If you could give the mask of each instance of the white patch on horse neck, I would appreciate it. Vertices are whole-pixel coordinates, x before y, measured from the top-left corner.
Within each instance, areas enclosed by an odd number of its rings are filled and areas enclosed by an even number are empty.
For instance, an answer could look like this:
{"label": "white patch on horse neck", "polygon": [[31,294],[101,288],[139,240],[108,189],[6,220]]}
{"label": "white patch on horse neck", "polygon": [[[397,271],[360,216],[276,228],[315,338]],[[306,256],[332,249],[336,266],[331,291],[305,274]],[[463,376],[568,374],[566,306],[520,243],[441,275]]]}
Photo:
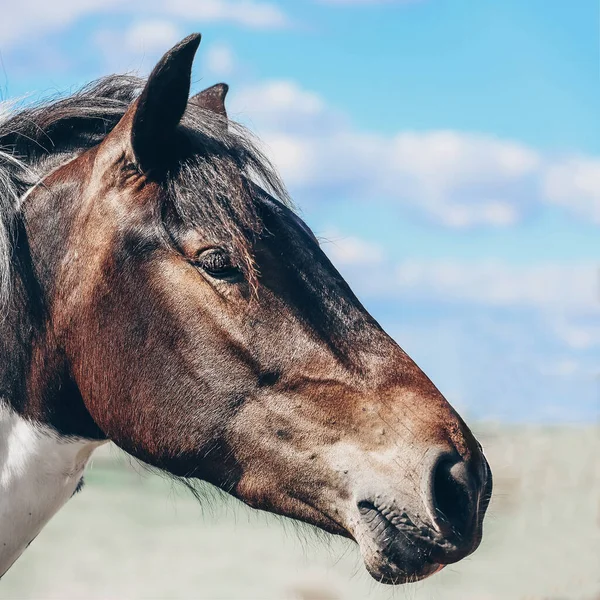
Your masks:
{"label": "white patch on horse neck", "polygon": [[49,520],[72,496],[82,476],[86,465],[93,451],[104,442],[75,438],[62,437],[49,427],[30,421],[20,416],[0,400],[0,577],[5,573]]}

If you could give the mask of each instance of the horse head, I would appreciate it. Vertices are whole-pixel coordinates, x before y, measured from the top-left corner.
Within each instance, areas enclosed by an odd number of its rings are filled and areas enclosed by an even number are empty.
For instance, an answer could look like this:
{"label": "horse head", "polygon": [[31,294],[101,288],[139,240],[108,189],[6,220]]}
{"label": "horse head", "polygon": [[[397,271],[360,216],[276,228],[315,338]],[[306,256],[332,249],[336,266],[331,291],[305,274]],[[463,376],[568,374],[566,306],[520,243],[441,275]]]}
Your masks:
{"label": "horse head", "polygon": [[298,519],[358,541],[368,571],[381,582],[398,583],[420,579],[472,553],[480,543],[483,519],[491,489],[491,474],[481,448],[467,426],[430,380],[364,308],[322,250],[315,235],[290,206],[279,179],[243,129],[228,119],[223,102],[228,88],[219,84],[189,99],[191,67],[201,37],[192,34],[168,52],[156,66],[141,92],[100,141],[58,163],[27,196],[21,205],[32,278],[44,305],[33,344],[25,413],[65,436],[97,441],[110,440],[135,457],[176,476],[206,480],[253,507]]}

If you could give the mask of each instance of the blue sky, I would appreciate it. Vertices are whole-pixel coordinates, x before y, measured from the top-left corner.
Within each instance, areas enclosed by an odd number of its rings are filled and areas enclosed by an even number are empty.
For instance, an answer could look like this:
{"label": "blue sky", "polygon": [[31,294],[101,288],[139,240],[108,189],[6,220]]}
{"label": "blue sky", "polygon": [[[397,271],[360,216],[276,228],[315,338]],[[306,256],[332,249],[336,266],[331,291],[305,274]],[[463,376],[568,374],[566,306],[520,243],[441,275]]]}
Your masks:
{"label": "blue sky", "polygon": [[600,417],[600,102],[598,2],[587,0],[572,3],[544,0],[378,0],[175,0],[171,2],[99,0],[24,0],[3,8],[0,43],[3,68],[0,84],[6,99],[69,90],[105,73],[138,70],[144,74],[171,44],[192,31],[202,31],[203,39],[194,73],[197,89],[222,80],[230,83],[229,114],[250,126],[260,137],[285,178],[304,217],[323,240],[326,249],[369,308],[460,409],[476,418],[518,421],[584,421]]}

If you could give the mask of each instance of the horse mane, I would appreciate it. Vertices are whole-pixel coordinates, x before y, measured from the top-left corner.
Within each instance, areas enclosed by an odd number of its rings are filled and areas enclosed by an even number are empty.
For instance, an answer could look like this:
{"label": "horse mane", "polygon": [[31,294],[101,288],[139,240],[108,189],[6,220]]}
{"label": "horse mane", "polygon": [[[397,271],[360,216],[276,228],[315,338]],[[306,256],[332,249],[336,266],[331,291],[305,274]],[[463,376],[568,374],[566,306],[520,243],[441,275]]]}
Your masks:
{"label": "horse mane", "polygon": [[[135,76],[113,75],[92,82],[69,96],[47,100],[13,110],[0,107],[0,308],[6,305],[11,289],[11,263],[16,222],[18,218],[21,198],[54,168],[98,144],[109,134],[123,116],[131,103],[142,91],[145,81]],[[244,127],[198,106],[191,99],[181,125],[198,151],[179,165],[168,180],[168,188],[178,214],[184,222],[209,228],[232,240],[232,248],[242,254],[246,264],[251,265],[250,238],[260,225],[248,185],[243,184],[245,178],[255,182],[288,205],[288,195],[276,171],[260,150],[253,137]]]}

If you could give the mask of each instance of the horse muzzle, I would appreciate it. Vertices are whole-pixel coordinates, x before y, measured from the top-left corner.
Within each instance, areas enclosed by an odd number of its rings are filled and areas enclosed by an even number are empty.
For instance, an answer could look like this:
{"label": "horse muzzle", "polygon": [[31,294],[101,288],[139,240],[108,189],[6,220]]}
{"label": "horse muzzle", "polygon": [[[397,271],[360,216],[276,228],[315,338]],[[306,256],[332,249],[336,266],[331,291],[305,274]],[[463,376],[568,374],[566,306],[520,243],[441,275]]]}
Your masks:
{"label": "horse muzzle", "polygon": [[368,571],[377,580],[383,583],[394,584],[413,582],[423,579],[441,570],[445,565],[455,563],[474,552],[481,542],[483,518],[491,497],[492,481],[489,465],[483,456],[475,473],[471,465],[451,453],[432,451],[425,463],[426,468],[418,494],[404,493],[392,494],[388,491],[363,494],[356,504],[359,519],[354,519],[353,536],[359,545]]}

